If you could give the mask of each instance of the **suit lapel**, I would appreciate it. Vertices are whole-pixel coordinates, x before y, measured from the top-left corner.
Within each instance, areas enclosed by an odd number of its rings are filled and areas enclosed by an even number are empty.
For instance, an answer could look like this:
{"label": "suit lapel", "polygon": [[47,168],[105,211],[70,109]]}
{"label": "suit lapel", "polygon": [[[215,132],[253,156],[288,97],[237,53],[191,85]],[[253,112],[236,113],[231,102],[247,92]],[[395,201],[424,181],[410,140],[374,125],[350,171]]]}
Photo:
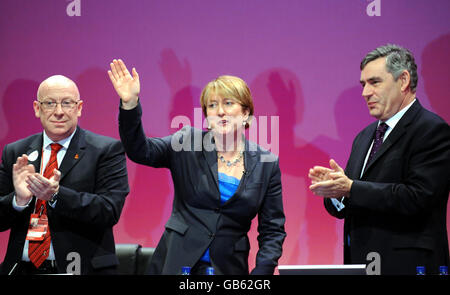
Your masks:
{"label": "suit lapel", "polygon": [[416,101],[408,110],[403,116],[397,124],[383,143],[380,148],[374,156],[372,160],[366,167],[364,173],[366,173],[377,161],[385,153],[402,137],[407,133],[407,126],[411,123],[418,112],[422,108],[417,98]]}
{"label": "suit lapel", "polygon": [[355,167],[358,169],[354,170],[354,175],[349,175],[355,179],[359,179],[361,174],[364,163],[365,158],[368,152],[374,136],[377,126],[377,122],[375,122],[370,125],[361,139],[361,143],[360,141],[355,148],[355,155],[359,155],[356,160]]}
{"label": "suit lapel", "polygon": [[214,147],[212,149],[208,148],[203,145],[202,152],[206,160],[209,169],[212,176],[214,180],[217,191],[219,191],[218,180],[218,170],[217,155],[214,143],[214,139],[212,135],[212,132],[206,132],[204,136],[203,143],[207,143],[209,148],[210,147]]}
{"label": "suit lapel", "polygon": [[253,171],[258,161],[257,145],[254,143],[250,142],[246,139],[245,145],[244,162],[246,177],[248,177]]}
{"label": "suit lapel", "polygon": [[61,182],[68,173],[83,157],[85,153],[86,144],[85,141],[85,131],[79,127],[77,127],[77,130],[73,137],[67,150],[63,160],[59,168],[61,174]]}
{"label": "suit lapel", "polygon": [[[35,139],[33,140],[28,149],[26,152],[29,158],[29,163],[32,164],[35,168],[35,170],[38,174],[40,171],[40,166],[42,157],[43,143],[43,134],[41,133],[41,134],[37,135]],[[36,156],[37,154],[37,158],[33,160],[35,154]]]}
{"label": "suit lapel", "polygon": [[248,179],[251,174],[254,170],[258,161],[258,158],[257,145],[247,140],[245,140],[244,161],[244,174],[243,176],[240,180],[238,187],[233,195],[226,203],[228,203],[234,199],[238,195],[240,195],[245,188]]}

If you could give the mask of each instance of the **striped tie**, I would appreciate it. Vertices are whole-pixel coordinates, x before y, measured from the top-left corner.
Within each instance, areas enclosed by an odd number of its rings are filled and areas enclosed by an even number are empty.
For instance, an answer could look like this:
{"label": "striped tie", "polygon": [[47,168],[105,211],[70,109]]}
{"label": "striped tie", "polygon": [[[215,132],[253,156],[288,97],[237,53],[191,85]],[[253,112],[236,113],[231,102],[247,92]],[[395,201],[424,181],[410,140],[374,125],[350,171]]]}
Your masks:
{"label": "striped tie", "polygon": [[[29,244],[28,255],[31,261],[37,268],[48,258],[51,240],[50,235],[50,230],[48,226],[47,232],[42,241],[30,241]],[[63,147],[59,144],[51,144],[51,153],[50,158],[44,171],[43,177],[50,178],[53,176],[53,171],[58,168],[57,157],[57,152]],[[38,199],[36,203],[35,213],[42,213],[47,218],[46,202],[42,200]]]}
{"label": "striped tie", "polygon": [[380,149],[383,142],[383,139],[386,132],[389,127],[386,123],[382,122],[378,127],[376,131],[373,145],[372,149],[369,155],[369,157],[367,161],[366,166],[371,162],[378,150]]}

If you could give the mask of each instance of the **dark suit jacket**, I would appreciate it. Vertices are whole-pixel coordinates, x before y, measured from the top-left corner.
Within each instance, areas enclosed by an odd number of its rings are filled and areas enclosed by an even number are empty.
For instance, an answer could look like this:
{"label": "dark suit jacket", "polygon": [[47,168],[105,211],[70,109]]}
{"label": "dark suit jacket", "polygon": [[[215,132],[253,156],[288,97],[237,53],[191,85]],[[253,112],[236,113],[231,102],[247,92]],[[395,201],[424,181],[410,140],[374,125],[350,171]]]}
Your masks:
{"label": "dark suit jacket", "polygon": [[[118,222],[125,199],[129,191],[126,166],[126,160],[122,144],[117,140],[92,133],[78,127],[60,166],[61,175],[59,194],[54,208],[47,206],[50,232],[59,272],[66,273],[67,264],[75,260],[67,254],[71,252],[77,252],[81,259],[81,274],[110,273],[114,271],[118,262],[115,252],[115,245],[112,227]],[[43,134],[39,133],[5,146],[3,150],[2,161],[0,168],[0,231],[11,229],[7,252],[2,267],[2,273],[8,273],[15,263],[21,260],[30,215],[34,209],[34,199],[26,209],[21,212],[16,211],[12,206],[14,191],[12,179],[12,166],[21,154],[29,154],[34,151],[39,151],[39,158],[33,163],[37,172],[40,170],[41,155],[43,140]]]}
{"label": "dark suit jacket", "polygon": [[370,125],[357,135],[353,143],[351,154],[345,170],[346,175],[354,181],[350,193],[350,197],[345,199],[345,209],[338,212],[329,199],[325,199],[325,206],[329,213],[339,218],[345,218],[344,229],[344,263],[367,263],[366,256],[369,252],[378,252],[381,256],[381,274],[415,274],[416,266],[425,265],[428,273],[437,273],[440,265],[449,265],[449,251],[446,227],[446,215],[449,192],[450,166],[450,129],[448,124],[439,117],[423,108],[417,100],[404,115],[386,139],[372,161],[367,166],[361,180],[360,175],[364,161],[377,127],[377,121]]}
{"label": "dark suit jacket", "polygon": [[218,186],[218,174],[217,155],[213,144],[206,145],[212,141],[211,133],[188,127],[184,128],[172,135],[164,138],[146,138],[141,123],[142,110],[140,105],[132,110],[120,110],[119,121],[120,136],[128,156],[132,161],[154,167],[164,167],[170,169],[174,185],[174,197],[172,214],[165,226],[165,230],[154,254],[148,270],[149,274],[180,274],[182,266],[194,266],[209,246],[213,268],[217,274],[248,274],[249,240],[247,236],[253,218],[258,215],[259,249],[253,274],[272,274],[282,251],[282,245],[285,237],[284,224],[285,220],[282,201],[281,176],[277,157],[247,141],[244,157],[246,171],[234,196],[224,204],[220,205],[220,194]]}

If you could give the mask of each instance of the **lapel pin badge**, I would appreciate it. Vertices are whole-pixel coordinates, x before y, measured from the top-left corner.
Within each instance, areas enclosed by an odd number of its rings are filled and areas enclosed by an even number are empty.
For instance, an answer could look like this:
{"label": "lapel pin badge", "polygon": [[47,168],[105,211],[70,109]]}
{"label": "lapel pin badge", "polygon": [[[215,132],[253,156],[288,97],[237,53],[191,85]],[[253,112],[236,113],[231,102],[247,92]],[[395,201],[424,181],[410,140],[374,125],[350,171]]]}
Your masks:
{"label": "lapel pin badge", "polygon": [[76,160],[79,159],[79,155],[77,154],[76,153],[74,157]]}
{"label": "lapel pin badge", "polygon": [[28,161],[31,162],[35,161],[38,158],[39,154],[37,150],[35,150],[29,154],[28,157]]}

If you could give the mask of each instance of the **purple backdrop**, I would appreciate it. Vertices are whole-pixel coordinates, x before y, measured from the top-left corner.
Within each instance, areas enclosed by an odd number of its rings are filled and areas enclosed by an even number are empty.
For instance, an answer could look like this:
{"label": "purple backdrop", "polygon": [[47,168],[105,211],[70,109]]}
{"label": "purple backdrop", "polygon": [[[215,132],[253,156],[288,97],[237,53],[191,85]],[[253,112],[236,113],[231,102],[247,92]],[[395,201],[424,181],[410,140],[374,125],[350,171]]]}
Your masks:
{"label": "purple backdrop", "polygon": [[[423,1],[403,0],[347,0],[288,1],[230,0],[226,1],[196,0],[183,1],[167,0],[53,0],[41,1],[19,0],[1,0],[0,7],[0,149],[6,144],[41,130],[40,123],[34,116],[32,105],[39,82],[52,74],[63,74],[75,80],[79,87],[84,104],[80,125],[95,132],[118,138],[117,122],[118,100],[106,74],[109,63],[113,58],[122,58],[130,66],[136,66],[141,78],[144,125],[149,136],[164,136],[176,130],[171,127],[171,120],[178,115],[185,115],[193,120],[194,108],[199,106],[199,93],[206,83],[221,74],[237,75],[247,81],[253,93],[257,116],[279,116],[279,151],[288,234],[280,264],[342,264],[342,223],[329,216],[322,207],[322,200],[309,192],[308,168],[316,164],[326,165],[331,156],[344,166],[355,134],[372,121],[361,95],[359,62],[367,52],[382,44],[397,43],[414,51],[419,70],[419,83],[417,95],[423,105],[450,121],[450,111],[447,87],[450,82],[450,0]],[[171,179],[167,170],[140,166],[128,161],[129,178],[131,190],[120,221],[115,228],[116,243],[139,243],[145,246],[156,246],[170,212],[173,192]],[[255,226],[250,234],[252,248],[250,262],[253,267],[257,247]],[[0,233],[0,261],[6,250],[8,232]]]}

